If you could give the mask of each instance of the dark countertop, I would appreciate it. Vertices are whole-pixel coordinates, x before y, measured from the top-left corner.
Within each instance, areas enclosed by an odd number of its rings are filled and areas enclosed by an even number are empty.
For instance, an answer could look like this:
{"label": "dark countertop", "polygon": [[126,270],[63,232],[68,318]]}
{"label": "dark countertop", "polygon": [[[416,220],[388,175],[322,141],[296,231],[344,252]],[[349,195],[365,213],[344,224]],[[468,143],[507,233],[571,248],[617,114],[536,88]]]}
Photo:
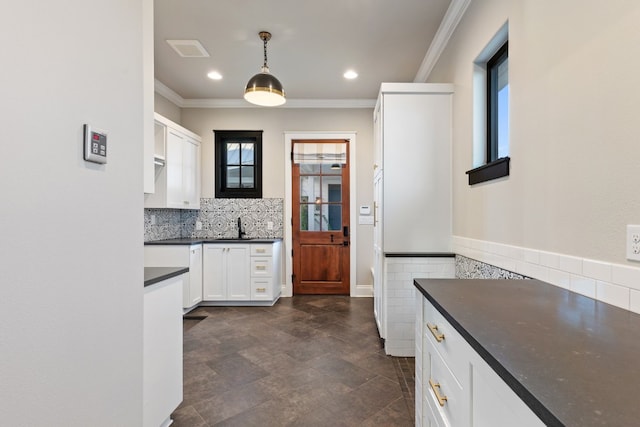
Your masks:
{"label": "dark countertop", "polygon": [[272,243],[283,240],[280,238],[245,238],[241,239],[233,238],[176,238],[172,239],[168,239],[153,241],[148,241],[143,244],[148,245],[189,245],[207,243]]}
{"label": "dark countertop", "polygon": [[587,426],[631,426],[640,424],[640,315],[592,299],[537,280],[427,279],[415,279],[414,285],[437,309],[526,404],[548,425]]}
{"label": "dark countertop", "polygon": [[180,275],[188,272],[190,268],[186,267],[144,267],[144,286],[146,287],[154,284]]}
{"label": "dark countertop", "polygon": [[388,258],[418,258],[422,257],[427,258],[454,258],[456,253],[442,252],[425,252],[427,253],[419,252],[396,253],[394,252],[385,252],[384,256]]}

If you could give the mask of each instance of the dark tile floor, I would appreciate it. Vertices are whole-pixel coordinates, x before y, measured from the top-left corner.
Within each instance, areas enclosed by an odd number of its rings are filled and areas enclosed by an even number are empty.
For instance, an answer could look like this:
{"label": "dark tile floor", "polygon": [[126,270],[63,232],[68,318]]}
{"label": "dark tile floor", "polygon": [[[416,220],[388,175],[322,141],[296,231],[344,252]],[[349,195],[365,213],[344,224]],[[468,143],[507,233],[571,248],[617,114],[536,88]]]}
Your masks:
{"label": "dark tile floor", "polygon": [[373,302],[371,298],[354,298],[335,296],[298,296],[291,298],[282,298],[272,307],[201,307],[190,313],[184,323],[184,401],[173,414],[175,427],[221,426],[414,426],[413,358],[395,358],[386,356],[379,340],[373,316]]}

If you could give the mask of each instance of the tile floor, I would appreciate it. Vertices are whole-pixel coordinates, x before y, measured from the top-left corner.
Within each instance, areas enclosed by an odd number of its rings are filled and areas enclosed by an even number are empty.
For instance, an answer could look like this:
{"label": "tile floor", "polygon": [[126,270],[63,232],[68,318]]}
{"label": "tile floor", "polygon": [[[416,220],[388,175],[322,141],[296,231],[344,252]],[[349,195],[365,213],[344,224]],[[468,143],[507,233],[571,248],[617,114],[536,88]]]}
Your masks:
{"label": "tile floor", "polygon": [[184,401],[172,415],[175,427],[225,426],[414,426],[414,373],[413,358],[393,358],[385,355],[378,336],[373,315],[373,300],[369,298],[353,298],[337,296],[298,296],[291,298],[282,298],[272,307],[201,307],[190,313],[184,323]]}

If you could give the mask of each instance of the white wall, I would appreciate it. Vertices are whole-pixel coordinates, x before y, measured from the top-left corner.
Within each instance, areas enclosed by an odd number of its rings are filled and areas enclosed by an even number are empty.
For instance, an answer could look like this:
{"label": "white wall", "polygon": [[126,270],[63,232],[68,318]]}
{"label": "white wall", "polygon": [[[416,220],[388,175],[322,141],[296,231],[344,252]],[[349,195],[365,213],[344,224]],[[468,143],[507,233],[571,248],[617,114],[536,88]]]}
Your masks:
{"label": "white wall", "polygon": [[[143,92],[142,55],[142,1],[118,0],[69,0],[65,2],[11,2],[0,15],[0,34],[5,42],[0,77],[0,115],[4,118],[0,131],[0,363],[0,415],[2,425],[133,426],[142,425],[142,298],[143,294],[142,141]],[[108,165],[100,166],[82,161],[82,126],[85,122],[109,131]]]}
{"label": "white wall", "polygon": [[[613,0],[605,3],[570,0],[550,3],[537,0],[487,0],[472,3],[429,78],[430,82],[452,82],[457,86],[454,101],[454,234],[461,237],[621,264],[636,265],[625,260],[625,225],[640,223],[640,198],[638,190],[640,171],[640,121],[637,117],[640,113],[640,56],[636,55],[640,41],[637,25],[640,20],[640,3],[635,1]],[[509,71],[511,102],[511,175],[506,179],[468,187],[465,171],[472,168],[472,62],[507,19],[509,23]]]}
{"label": "white wall", "polygon": [[[356,185],[357,205],[371,205],[373,198],[372,186],[373,142],[373,128],[372,109],[296,109],[276,108],[270,109],[260,108],[226,109],[182,109],[182,125],[203,137],[202,150],[202,198],[214,197],[214,143],[213,130],[263,130],[263,198],[285,198],[285,161],[289,161],[284,152],[284,131],[355,131],[357,135],[357,172]],[[372,284],[370,269],[372,264],[373,229],[371,225],[358,225],[356,230],[357,240],[356,279],[358,286],[368,286]],[[357,223],[357,218],[352,218],[353,224]]]}

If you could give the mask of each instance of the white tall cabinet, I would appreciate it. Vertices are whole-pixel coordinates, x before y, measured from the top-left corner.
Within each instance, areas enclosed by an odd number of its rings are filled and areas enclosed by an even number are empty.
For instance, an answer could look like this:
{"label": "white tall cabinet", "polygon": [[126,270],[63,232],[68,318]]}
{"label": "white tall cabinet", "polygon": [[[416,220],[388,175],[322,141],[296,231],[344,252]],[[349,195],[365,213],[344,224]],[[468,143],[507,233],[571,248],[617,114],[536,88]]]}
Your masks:
{"label": "white tall cabinet", "polygon": [[[439,254],[451,251],[452,218],[451,213],[451,146],[453,85],[420,83],[382,83],[374,112],[374,311],[380,335],[384,339],[386,353],[397,356],[413,356],[414,349],[413,326],[415,312],[412,289],[412,277],[451,277],[453,273],[453,258],[429,258],[429,254]],[[402,261],[388,266],[389,256],[402,256]]]}

